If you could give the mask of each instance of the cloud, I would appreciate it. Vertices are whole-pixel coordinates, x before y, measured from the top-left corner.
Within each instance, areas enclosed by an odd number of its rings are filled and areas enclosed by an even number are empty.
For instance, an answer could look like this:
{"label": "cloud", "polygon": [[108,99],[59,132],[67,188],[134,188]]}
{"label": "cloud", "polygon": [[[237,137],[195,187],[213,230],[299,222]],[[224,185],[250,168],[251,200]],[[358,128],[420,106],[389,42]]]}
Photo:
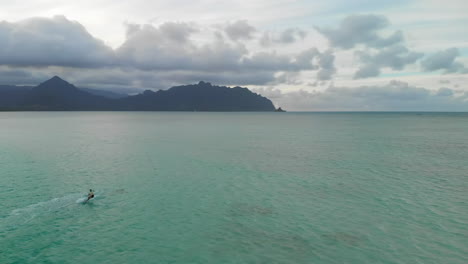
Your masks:
{"label": "cloud", "polygon": [[27,69],[23,69],[15,67],[16,68],[12,68],[5,66],[0,66],[0,76],[1,84],[20,85],[26,85],[37,84],[51,77],[50,75],[41,73],[42,72],[32,71]]}
{"label": "cloud", "polygon": [[160,26],[160,30],[162,35],[165,37],[164,38],[170,39],[176,42],[183,43],[187,42],[188,41],[191,34],[198,31],[195,27],[187,23],[182,23],[166,22]]}
{"label": "cloud", "polygon": [[359,60],[361,64],[354,75],[354,79],[366,78],[379,76],[383,68],[388,68],[399,71],[404,69],[408,65],[413,64],[424,55],[422,53],[410,51],[404,44],[404,39],[402,31],[396,31],[386,37],[381,35],[381,31],[385,29],[389,26],[389,22],[386,17],[377,15],[354,15],[344,18],[337,29],[316,27],[317,30],[327,38],[331,46],[347,50],[355,48],[354,54]]}
{"label": "cloud", "polygon": [[372,77],[379,76],[381,72],[380,68],[372,64],[366,64],[364,65],[363,65],[358,69],[354,75],[354,79],[359,79]]}
{"label": "cloud", "polygon": [[454,93],[452,89],[446,88],[441,88],[437,91],[436,95],[439,96],[450,96],[454,95]]}
{"label": "cloud", "polygon": [[281,72],[276,76],[275,81],[270,83],[271,84],[278,84],[297,85],[301,85],[302,83],[302,81],[298,72]]}
{"label": "cloud", "polygon": [[327,50],[319,55],[318,58],[318,64],[320,68],[320,69],[317,73],[317,79],[322,81],[329,80],[330,80],[335,73],[336,73],[336,69],[334,65],[334,61],[335,57],[332,50]]}
{"label": "cloud", "polygon": [[247,21],[245,20],[239,20],[235,22],[227,24],[227,25],[224,30],[227,35],[230,39],[235,41],[242,40],[248,40],[253,38],[253,33],[257,32],[256,31],[255,27],[249,25]]}
{"label": "cloud", "polygon": [[395,45],[388,47],[384,48],[375,53],[360,51],[356,51],[355,54],[360,60],[363,64],[354,75],[355,79],[365,78],[377,76],[379,75],[382,68],[390,68],[394,70],[401,70],[407,65],[415,63],[417,60],[423,56],[423,53],[413,52],[410,51],[405,47],[401,45]]}
{"label": "cloud", "polygon": [[236,43],[232,44],[220,39],[216,39],[208,43],[198,45],[190,39],[191,34],[196,31],[193,27],[182,23],[165,23],[157,27],[150,25],[131,25],[131,34],[127,34],[127,39],[116,51],[117,56],[121,65],[128,67],[132,67],[144,70],[214,70],[219,71],[236,69],[239,61],[248,52],[242,44]]}
{"label": "cloud", "polygon": [[101,41],[91,36],[82,25],[77,22],[69,20],[63,16],[56,16],[52,18],[31,18],[16,23],[0,22],[0,64],[14,66],[35,66],[40,67],[53,65],[58,66],[83,67],[99,67],[114,64],[114,55],[112,49],[107,46]]}
{"label": "cloud", "polygon": [[432,54],[421,62],[421,65],[424,70],[429,72],[430,71],[443,70],[447,73],[455,73],[457,72],[462,73],[466,73],[468,72],[466,68],[462,63],[455,61],[458,56],[459,56],[459,52],[457,48],[451,48]]}
{"label": "cloud", "polygon": [[349,49],[354,48],[357,44],[362,44],[369,47],[380,48],[389,46],[403,41],[403,35],[401,31],[397,31],[387,37],[383,37],[378,34],[379,31],[389,26],[389,22],[386,17],[375,15],[351,15],[342,20],[338,28],[334,29],[331,28],[315,27],[318,31],[326,37],[332,47],[336,47],[344,49]]}
{"label": "cloud", "polygon": [[198,44],[189,38],[192,31],[185,30],[184,41],[169,37],[161,30],[166,26],[164,24],[158,27],[151,25],[131,26],[131,34],[127,34],[127,40],[115,51],[122,65],[130,66],[142,70],[177,71],[209,72],[238,74],[249,71],[256,71],[263,74],[268,73],[272,76],[279,71],[300,71],[317,69],[312,60],[320,53],[314,48],[290,55],[281,54],[274,51],[265,51],[251,52],[240,42],[229,42],[219,36],[203,44]]}
{"label": "cloud", "polygon": [[307,32],[298,28],[288,28],[278,33],[269,32],[269,31],[263,33],[262,37],[260,39],[260,44],[263,46],[269,46],[273,44],[289,44],[294,43],[305,38],[307,34]]}
{"label": "cloud", "polygon": [[456,96],[448,90],[444,90],[434,93],[427,89],[420,87],[412,86],[407,83],[399,81],[392,81],[386,84],[378,86],[340,87],[331,86],[323,91],[308,91],[302,90],[285,93],[278,89],[271,88],[265,89],[256,89],[255,91],[266,96],[270,96],[276,105],[288,110],[303,111],[407,111],[468,111],[468,102],[464,96]]}
{"label": "cloud", "polygon": [[[62,16],[57,16],[52,18],[34,18],[14,23],[0,22],[0,64],[9,67],[33,67],[36,71],[45,67],[63,67],[62,69],[56,68],[40,71],[63,75],[76,68],[85,69],[104,69],[97,71],[105,75],[106,70],[112,74],[121,70],[129,72],[148,72],[158,77],[153,80],[158,86],[168,84],[204,80],[229,85],[257,85],[277,82],[277,73],[292,73],[323,68],[320,74],[321,78],[329,78],[335,69],[326,64],[324,54],[317,63],[320,53],[315,47],[294,53],[285,54],[274,51],[250,50],[238,40],[250,39],[256,30],[245,21],[241,20],[228,24],[225,28],[225,34],[230,38],[226,38],[218,31],[213,31],[213,27],[203,27],[192,23],[168,22],[156,26],[149,24],[126,24],[125,40],[122,45],[114,50],[89,34],[83,26]],[[283,31],[282,41],[290,41],[291,34],[302,35],[298,29]],[[127,85],[131,87],[146,85],[145,82],[121,81],[114,85]],[[148,79],[146,75],[138,74],[139,78]],[[126,74],[129,78],[138,76]],[[198,38],[203,36],[203,42]],[[115,84],[109,80],[109,85]]]}

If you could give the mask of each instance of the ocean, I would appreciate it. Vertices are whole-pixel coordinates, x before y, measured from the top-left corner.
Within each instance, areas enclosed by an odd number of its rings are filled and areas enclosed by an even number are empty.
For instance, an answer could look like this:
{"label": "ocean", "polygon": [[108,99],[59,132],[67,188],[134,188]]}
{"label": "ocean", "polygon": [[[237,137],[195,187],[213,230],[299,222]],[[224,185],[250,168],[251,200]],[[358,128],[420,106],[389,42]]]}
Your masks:
{"label": "ocean", "polygon": [[[255,263],[425,263],[468,264],[468,113],[213,113],[191,112],[1,112],[0,120],[0,263],[198,263],[202,264]],[[90,189],[94,189],[96,197],[87,203],[80,203]]]}

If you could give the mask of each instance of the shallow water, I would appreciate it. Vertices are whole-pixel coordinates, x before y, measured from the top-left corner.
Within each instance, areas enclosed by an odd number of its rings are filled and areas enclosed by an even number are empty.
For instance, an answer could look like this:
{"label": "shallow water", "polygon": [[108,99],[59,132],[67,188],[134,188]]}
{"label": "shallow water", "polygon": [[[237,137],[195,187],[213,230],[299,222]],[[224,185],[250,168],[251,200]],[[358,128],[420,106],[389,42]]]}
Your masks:
{"label": "shallow water", "polygon": [[[0,263],[317,263],[467,263],[468,206],[468,114],[398,113],[211,113],[41,112],[25,113],[0,113]],[[90,188],[95,189],[96,198],[85,204],[79,202]]]}

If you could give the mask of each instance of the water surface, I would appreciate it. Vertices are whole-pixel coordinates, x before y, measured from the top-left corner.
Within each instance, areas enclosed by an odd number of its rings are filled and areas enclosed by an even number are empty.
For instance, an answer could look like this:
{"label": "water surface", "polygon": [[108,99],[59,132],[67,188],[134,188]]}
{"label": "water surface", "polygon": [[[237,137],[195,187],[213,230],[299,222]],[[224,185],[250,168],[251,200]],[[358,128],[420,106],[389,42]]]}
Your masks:
{"label": "water surface", "polygon": [[[198,113],[106,112],[8,112],[0,115],[0,263],[358,263],[467,263],[468,205],[468,114],[430,113]],[[90,187],[96,190],[96,198],[88,204],[77,203]]]}

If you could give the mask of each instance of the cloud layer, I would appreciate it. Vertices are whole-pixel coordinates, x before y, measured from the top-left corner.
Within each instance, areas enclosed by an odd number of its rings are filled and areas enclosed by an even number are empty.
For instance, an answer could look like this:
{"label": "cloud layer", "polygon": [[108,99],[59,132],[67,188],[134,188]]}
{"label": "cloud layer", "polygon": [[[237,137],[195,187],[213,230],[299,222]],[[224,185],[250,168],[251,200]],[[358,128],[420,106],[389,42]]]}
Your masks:
{"label": "cloud layer", "polygon": [[379,76],[384,68],[401,71],[408,65],[414,64],[424,53],[411,51],[405,46],[405,42],[402,31],[395,31],[386,37],[382,32],[391,24],[385,16],[371,15],[352,15],[343,19],[338,28],[328,28],[316,27],[318,31],[324,35],[328,40],[331,46],[347,50],[356,48],[354,54],[361,64],[354,75],[354,79],[359,79]]}
{"label": "cloud layer", "polygon": [[[210,81],[218,81],[222,84],[251,84],[256,85],[275,82],[276,74],[282,72],[297,72],[322,69],[321,78],[329,79],[334,72],[333,59],[328,53],[321,54],[316,48],[310,48],[294,53],[279,53],[274,50],[251,50],[243,41],[249,41],[257,30],[246,21],[241,20],[226,24],[220,32],[216,27],[208,28],[191,23],[175,22],[167,22],[156,26],[149,24],[126,24],[126,38],[123,44],[115,50],[105,45],[104,42],[91,36],[83,26],[62,16],[50,18],[33,18],[15,23],[1,22],[0,27],[0,64],[9,67],[47,67],[58,66],[72,68],[115,68],[153,72],[156,76],[165,77],[168,84],[170,80],[179,83],[189,81],[196,81],[206,78]],[[304,34],[297,30],[286,30],[282,35],[281,42],[292,42],[296,34]],[[212,36],[199,41],[192,36],[198,33],[209,34]],[[325,62],[325,56],[332,58]]]}
{"label": "cloud layer", "polygon": [[[422,109],[431,103],[442,108],[449,105],[466,108],[466,96],[461,92],[465,87],[457,87],[464,84],[452,82],[449,87],[437,87],[431,90],[396,81],[383,85],[348,85],[335,86],[334,82],[358,82],[362,79],[378,80],[383,74],[404,73],[408,68],[421,74],[445,74],[460,75],[468,73],[463,55],[463,49],[452,47],[440,50],[427,50],[423,53],[414,48],[406,41],[404,32],[393,28],[386,16],[368,14],[346,16],[334,26],[301,28],[293,26],[279,27],[257,27],[247,20],[230,20],[224,23],[200,24],[193,22],[165,22],[154,24],[125,23],[125,37],[119,46],[112,48],[103,41],[93,36],[78,22],[70,20],[63,16],[48,18],[37,17],[15,22],[0,22],[0,84],[35,84],[46,79],[51,75],[59,75],[76,84],[89,87],[139,91],[143,89],[164,89],[174,85],[198,82],[202,80],[224,85],[264,86],[272,88],[258,90],[290,109],[336,109],[361,110]],[[320,91],[310,92],[311,86],[317,87]]]}
{"label": "cloud layer", "polygon": [[331,28],[317,27],[315,28],[329,40],[331,46],[346,49],[350,49],[360,44],[370,47],[378,48],[385,47],[401,42],[403,38],[401,31],[395,31],[391,36],[384,37],[379,34],[379,31],[389,26],[389,22],[387,18],[383,16],[373,15],[351,15],[342,20],[338,28]]}
{"label": "cloud layer", "polygon": [[420,87],[412,86],[407,83],[398,81],[392,81],[384,85],[351,87],[337,87],[331,86],[325,90],[321,91],[307,91],[303,90],[285,93],[277,89],[257,89],[258,92],[273,99],[276,104],[284,108],[299,111],[315,110],[318,111],[465,111],[468,107],[468,92],[457,93],[453,90],[446,88],[433,92],[427,89]]}

